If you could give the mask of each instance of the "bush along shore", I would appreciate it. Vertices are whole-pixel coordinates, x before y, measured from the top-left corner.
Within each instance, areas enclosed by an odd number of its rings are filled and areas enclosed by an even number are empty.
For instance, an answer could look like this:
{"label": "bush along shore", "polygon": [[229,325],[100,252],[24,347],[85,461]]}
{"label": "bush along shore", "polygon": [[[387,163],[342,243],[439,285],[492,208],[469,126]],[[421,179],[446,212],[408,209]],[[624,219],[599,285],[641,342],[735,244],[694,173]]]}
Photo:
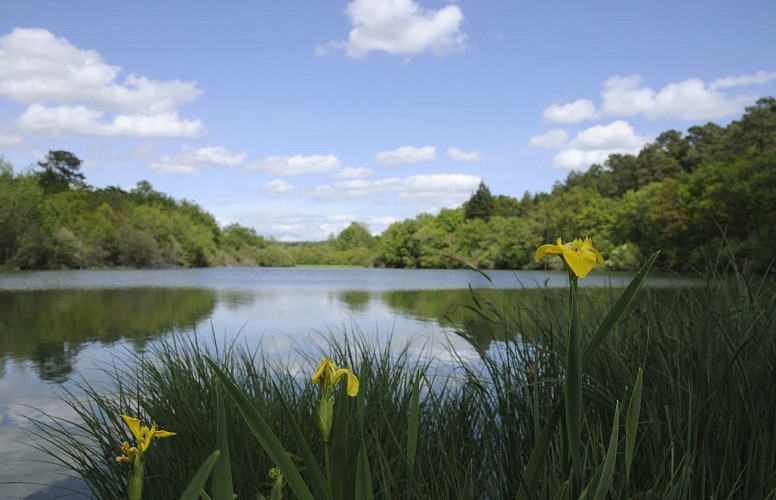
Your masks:
{"label": "bush along shore", "polygon": [[73,422],[50,418],[31,421],[36,445],[50,454],[51,459],[83,477],[96,498],[233,498],[363,498],[473,499],[638,498],[776,498],[776,401],[773,397],[776,353],[776,287],[772,281],[740,272],[733,260],[724,273],[709,273],[703,286],[678,289],[668,294],[640,286],[658,255],[649,258],[626,290],[611,290],[612,300],[604,305],[585,299],[584,276],[604,259],[589,239],[540,245],[534,258],[559,260],[569,274],[567,295],[558,308],[557,294],[527,295],[528,300],[499,309],[473,297],[471,310],[501,330],[497,340],[474,361],[452,354],[452,366],[438,363],[413,350],[375,341],[359,330],[332,335],[316,352],[281,364],[238,344],[206,342],[196,336],[173,335],[156,345],[154,353],[130,353],[105,371],[110,390],[83,383],[83,394],[69,393],[62,397],[78,416]]}

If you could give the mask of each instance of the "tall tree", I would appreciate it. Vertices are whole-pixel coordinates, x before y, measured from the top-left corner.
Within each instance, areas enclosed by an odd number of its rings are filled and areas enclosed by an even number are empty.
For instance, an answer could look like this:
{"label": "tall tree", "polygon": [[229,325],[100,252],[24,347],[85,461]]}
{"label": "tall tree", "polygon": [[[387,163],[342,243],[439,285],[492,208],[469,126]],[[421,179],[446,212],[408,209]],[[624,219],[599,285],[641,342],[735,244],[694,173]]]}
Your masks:
{"label": "tall tree", "polygon": [[494,199],[488,187],[481,181],[477,190],[465,204],[464,219],[482,219],[487,221],[494,213],[496,208]]}
{"label": "tall tree", "polygon": [[82,162],[77,156],[67,151],[58,150],[49,152],[43,162],[38,162],[38,165],[42,170],[35,173],[39,184],[47,194],[86,187],[84,175],[80,171],[80,167]]}

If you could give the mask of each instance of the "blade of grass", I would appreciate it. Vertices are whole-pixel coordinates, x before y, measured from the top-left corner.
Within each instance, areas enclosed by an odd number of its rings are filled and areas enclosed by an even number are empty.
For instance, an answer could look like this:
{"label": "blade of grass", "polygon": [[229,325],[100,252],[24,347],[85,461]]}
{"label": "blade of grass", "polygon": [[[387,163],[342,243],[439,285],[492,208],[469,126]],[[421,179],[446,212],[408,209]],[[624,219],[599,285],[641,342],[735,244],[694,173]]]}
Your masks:
{"label": "blade of grass", "polygon": [[413,472],[416,457],[419,431],[419,404],[420,372],[415,374],[408,426],[407,447],[407,459],[409,471]]}
{"label": "blade of grass", "polygon": [[216,446],[221,452],[213,470],[212,493],[215,500],[233,500],[234,493],[231,470],[228,440],[223,396],[221,387],[216,387],[217,419]]}
{"label": "blade of grass", "polygon": [[344,496],[345,487],[350,481],[346,474],[335,472],[348,470],[347,440],[348,432],[348,397],[345,383],[340,383],[337,396],[334,407],[333,425],[330,436],[332,477],[332,497],[336,500],[341,500]]}
{"label": "blade of grass", "polygon": [[221,451],[217,450],[208,456],[204,462],[200,466],[187,487],[181,495],[180,500],[199,500],[201,492],[210,475],[211,471],[219,457]]}
{"label": "blade of grass", "polygon": [[601,475],[594,495],[592,500],[605,500],[612,485],[613,475],[616,458],[619,436],[619,426],[620,406],[618,401],[615,412],[609,444],[606,456],[604,462]]}
{"label": "blade of grass", "polygon": [[288,482],[289,486],[300,499],[313,500],[314,497],[305,483],[299,472],[281,443],[255,408],[243,393],[221,370],[210,358],[205,357],[212,370],[235,402],[246,423],[265,451],[281,471]]}
{"label": "blade of grass", "polygon": [[331,498],[331,494],[328,488],[327,481],[318,461],[304,436],[301,429],[295,419],[291,410],[286,401],[282,396],[278,387],[273,385],[274,389],[282,411],[285,421],[288,425],[295,443],[308,473],[310,474],[311,486],[316,498],[327,500]]}
{"label": "blade of grass", "polygon": [[634,453],[637,428],[639,420],[641,406],[643,377],[643,370],[639,367],[631,399],[629,403],[626,419],[625,458],[625,463],[626,485],[629,485],[632,462]]}
{"label": "blade of grass", "polygon": [[616,322],[630,303],[646,278],[660,252],[658,251],[651,256],[634,277],[604,318],[590,342],[586,347],[583,353],[582,360],[582,369],[584,370],[591,361],[593,356],[613,327]]}
{"label": "blade of grass", "polygon": [[370,467],[367,454],[364,418],[365,398],[364,391],[360,390],[357,397],[358,420],[360,439],[360,444],[356,471],[355,500],[373,500],[373,488]]}

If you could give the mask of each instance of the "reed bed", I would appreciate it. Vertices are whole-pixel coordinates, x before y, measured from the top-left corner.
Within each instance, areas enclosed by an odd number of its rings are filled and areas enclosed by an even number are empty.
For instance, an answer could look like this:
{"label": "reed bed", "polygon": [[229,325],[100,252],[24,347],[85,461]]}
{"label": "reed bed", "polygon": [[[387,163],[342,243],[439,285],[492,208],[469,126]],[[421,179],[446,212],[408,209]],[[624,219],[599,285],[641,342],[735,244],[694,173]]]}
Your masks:
{"label": "reed bed", "polygon": [[[145,498],[178,498],[205,458],[215,449],[217,381],[205,358],[213,359],[234,384],[247,396],[291,454],[297,453],[277,396],[281,393],[316,456],[324,456],[314,422],[317,393],[309,378],[321,354],[358,373],[365,400],[364,436],[375,498],[516,498],[525,479],[526,468],[539,436],[563,397],[567,310],[557,290],[547,290],[511,304],[494,304],[472,297],[471,312],[497,328],[499,339],[478,350],[478,361],[455,357],[452,366],[443,366],[406,347],[397,349],[390,341],[375,341],[357,328],[328,335],[316,353],[279,363],[254,348],[174,334],[145,353],[130,353],[105,369],[109,388],[82,384],[83,394],[65,393],[62,397],[79,415],[75,420],[38,419],[31,422],[37,445],[85,480],[97,499],[123,498],[127,470],[113,460],[126,433],[117,415],[131,414],[176,432],[177,436],[157,442],[148,457]],[[610,490],[616,498],[776,498],[776,287],[772,279],[752,276],[733,268],[721,274],[710,274],[702,286],[672,290],[642,289],[596,354],[584,361],[581,441],[581,465],[589,479],[606,459],[612,429],[622,428],[613,444],[619,458],[627,446],[626,423],[617,410],[630,402],[640,368],[644,377],[631,466],[613,472]],[[275,466],[256,441],[231,399],[224,399],[234,491],[241,498],[256,498],[273,487],[267,472]],[[564,432],[555,432],[542,459],[536,498],[551,499],[564,489],[568,467]],[[588,291],[581,287],[583,347],[617,294]],[[413,462],[407,460],[408,425],[416,376],[421,387],[417,449]],[[355,477],[361,436],[354,431],[339,452],[346,458],[342,477]],[[339,397],[336,405],[347,405],[346,418],[356,420],[355,403]],[[343,498],[354,498],[352,488],[337,492]]]}

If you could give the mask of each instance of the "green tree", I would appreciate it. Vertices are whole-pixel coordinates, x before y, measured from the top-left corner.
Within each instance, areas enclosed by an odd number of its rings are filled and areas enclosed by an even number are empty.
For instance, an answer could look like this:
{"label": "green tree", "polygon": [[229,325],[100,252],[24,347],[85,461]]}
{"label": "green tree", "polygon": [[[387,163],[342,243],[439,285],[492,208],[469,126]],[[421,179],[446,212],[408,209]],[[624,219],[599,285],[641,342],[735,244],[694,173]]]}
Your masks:
{"label": "green tree", "polygon": [[84,175],[80,172],[80,168],[82,161],[76,156],[70,152],[59,150],[49,152],[43,162],[38,162],[38,166],[42,169],[35,174],[41,186],[47,194],[74,189],[86,187]]}
{"label": "green tree", "polygon": [[481,181],[477,190],[464,205],[464,218],[468,220],[471,219],[478,219],[487,220],[495,211],[495,201],[488,187]]}
{"label": "green tree", "polygon": [[367,226],[362,223],[352,222],[348,227],[341,231],[339,235],[336,238],[336,245],[339,250],[347,250],[360,247],[369,248],[373,246],[375,238],[371,234]]}

